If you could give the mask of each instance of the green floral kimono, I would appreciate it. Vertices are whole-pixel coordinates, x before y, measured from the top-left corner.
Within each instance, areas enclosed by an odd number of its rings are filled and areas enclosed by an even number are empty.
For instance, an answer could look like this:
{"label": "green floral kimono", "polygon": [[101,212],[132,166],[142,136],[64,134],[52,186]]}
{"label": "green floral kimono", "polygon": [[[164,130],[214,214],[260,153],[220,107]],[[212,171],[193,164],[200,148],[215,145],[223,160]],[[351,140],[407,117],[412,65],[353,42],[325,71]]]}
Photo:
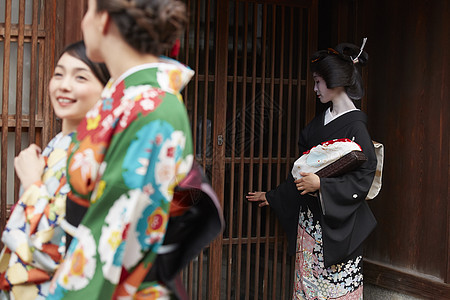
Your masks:
{"label": "green floral kimono", "polygon": [[72,190],[68,196],[65,229],[74,236],[64,262],[59,269],[50,288],[50,299],[128,299],[132,297],[139,299],[161,299],[169,297],[170,291],[158,282],[146,282],[145,277],[152,265],[165,236],[168,220],[169,209],[173,196],[174,187],[184,178],[191,168],[193,163],[191,131],[187,114],[179,92],[192,77],[193,71],[172,60],[165,59],[157,63],[142,65],[129,70],[114,82],[108,83],[102,94],[102,99],[87,115],[80,125],[69,149],[68,168],[68,182]]}

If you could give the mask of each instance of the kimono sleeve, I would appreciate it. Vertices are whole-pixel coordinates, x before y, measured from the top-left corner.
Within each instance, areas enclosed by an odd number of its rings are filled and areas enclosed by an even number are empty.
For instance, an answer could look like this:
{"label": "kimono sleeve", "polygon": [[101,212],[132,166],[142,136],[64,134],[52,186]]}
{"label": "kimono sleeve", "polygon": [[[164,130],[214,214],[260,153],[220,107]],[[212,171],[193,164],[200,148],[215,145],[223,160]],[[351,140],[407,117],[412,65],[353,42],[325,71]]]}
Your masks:
{"label": "kimono sleeve", "polygon": [[12,290],[18,291],[26,287],[30,291],[46,296],[48,283],[61,262],[65,247],[64,238],[65,234],[60,225],[61,220],[66,213],[65,200],[69,188],[66,182],[65,169],[67,156],[66,152],[70,139],[70,135],[64,136],[60,133],[47,145],[42,154],[46,161],[46,165],[40,181],[34,183],[24,191],[12,212],[2,235],[2,240],[5,245],[0,258],[0,265],[4,266],[0,269],[0,285],[3,290]]}
{"label": "kimono sleeve", "polygon": [[[266,197],[271,209],[275,212],[282,227],[285,231],[288,243],[288,252],[290,255],[294,255],[296,250],[296,241],[298,225],[298,220],[302,198],[304,198],[297,189],[294,182],[295,180],[290,171],[286,180],[274,189],[267,192]],[[300,153],[302,153],[308,149],[306,138],[309,132],[310,124],[302,132],[298,144]]]}
{"label": "kimono sleeve", "polygon": [[289,175],[285,182],[282,183],[274,189],[266,193],[266,198],[271,208],[276,214],[281,225],[286,233],[288,244],[288,253],[291,255],[295,254],[299,211],[301,202],[300,199],[301,196],[295,185],[293,176],[289,172]]}
{"label": "kimono sleeve", "polygon": [[[16,253],[21,260],[23,264],[29,265],[29,268],[37,268],[48,272],[47,281],[60,263],[61,257],[59,250],[62,236],[62,232],[58,225],[58,218],[65,213],[65,196],[67,192],[67,188],[63,182],[54,182],[60,184],[50,189],[56,194],[50,193],[46,185],[39,181],[30,186],[24,193],[19,200],[11,214],[2,236],[2,241],[9,250]],[[40,277],[41,280],[46,277]]]}

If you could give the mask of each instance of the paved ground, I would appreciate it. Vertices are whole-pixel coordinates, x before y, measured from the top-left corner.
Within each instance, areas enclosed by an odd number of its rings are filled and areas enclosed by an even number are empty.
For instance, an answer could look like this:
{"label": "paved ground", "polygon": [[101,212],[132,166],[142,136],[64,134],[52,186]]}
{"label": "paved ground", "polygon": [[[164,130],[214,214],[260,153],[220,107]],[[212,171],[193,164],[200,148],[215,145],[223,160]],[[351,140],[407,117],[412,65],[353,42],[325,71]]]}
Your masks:
{"label": "paved ground", "polygon": [[368,284],[364,284],[364,300],[419,300],[424,298],[419,298],[407,295],[405,295],[385,289],[375,286]]}

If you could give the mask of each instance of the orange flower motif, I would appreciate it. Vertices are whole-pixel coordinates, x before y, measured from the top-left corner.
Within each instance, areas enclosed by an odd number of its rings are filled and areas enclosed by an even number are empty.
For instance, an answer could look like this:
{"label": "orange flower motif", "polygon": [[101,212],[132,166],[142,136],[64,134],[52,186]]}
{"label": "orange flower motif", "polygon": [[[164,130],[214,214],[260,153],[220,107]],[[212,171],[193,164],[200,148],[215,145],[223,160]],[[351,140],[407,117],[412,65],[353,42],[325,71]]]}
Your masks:
{"label": "orange flower motif", "polygon": [[147,235],[151,234],[156,232],[161,233],[165,231],[165,225],[167,222],[168,218],[167,213],[165,213],[162,209],[158,207],[148,218],[148,226],[146,232]]}
{"label": "orange flower motif", "polygon": [[71,274],[76,275],[74,276],[79,276],[83,274],[84,265],[86,264],[86,259],[82,248],[77,248],[73,254],[73,258],[71,264]]}
{"label": "orange flower motif", "polygon": [[105,142],[93,143],[91,137],[87,137],[80,143],[76,153],[70,157],[68,163],[69,181],[73,189],[80,195],[89,195],[93,190],[97,181],[96,181],[98,174],[99,163],[103,161],[103,155],[105,147]]}
{"label": "orange flower motif", "polygon": [[181,71],[176,69],[174,70],[170,70],[169,73],[169,86],[172,90],[176,91],[180,91],[182,86],[182,82]]}

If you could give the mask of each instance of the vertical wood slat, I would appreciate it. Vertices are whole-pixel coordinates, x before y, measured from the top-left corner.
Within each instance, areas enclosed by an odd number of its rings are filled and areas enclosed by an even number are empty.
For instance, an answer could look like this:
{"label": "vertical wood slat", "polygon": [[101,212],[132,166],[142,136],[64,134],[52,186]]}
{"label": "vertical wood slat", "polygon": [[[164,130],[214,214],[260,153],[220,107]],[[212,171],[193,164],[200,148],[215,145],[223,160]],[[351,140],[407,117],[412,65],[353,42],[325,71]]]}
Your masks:
{"label": "vertical wood slat", "polygon": [[[54,48],[51,48],[55,50],[52,57],[53,61],[47,78],[47,82],[43,83],[47,86],[52,76],[54,71],[54,67],[60,54],[64,48],[65,44],[64,37],[66,36],[67,30],[53,30]],[[53,20],[53,24],[54,28],[65,28],[65,11],[66,13],[65,5],[67,1],[59,0],[55,0],[55,17]],[[49,140],[58,134],[61,130],[61,120],[56,118],[53,112],[53,107],[50,101],[50,97],[46,97],[48,107],[50,108],[50,119],[53,124],[49,131]],[[80,34],[78,35],[81,39],[81,26],[80,28],[81,20],[75,27]],[[81,8],[78,12],[79,19],[82,19],[83,13],[82,15]],[[47,141],[45,145],[49,142]],[[85,0],[81,0],[84,2]]]}
{"label": "vertical wood slat", "polygon": [[[203,290],[201,284],[203,281],[203,271],[202,267],[203,255],[203,251],[199,256],[199,262],[197,271],[198,275],[197,290],[197,295],[198,299],[202,299]],[[197,43],[198,41],[197,47],[197,51],[199,54],[201,50],[200,47],[200,28],[201,6],[201,1],[199,0],[197,3],[197,7],[198,17],[197,22],[198,22]],[[199,148],[205,151],[205,145],[204,140],[205,136],[203,132],[199,132],[201,139],[199,141],[197,137],[197,143],[201,143]],[[205,155],[201,154],[202,165],[205,170],[206,162]],[[198,73],[200,71],[199,64],[200,66],[199,59],[196,63]],[[206,124],[205,125],[204,119],[205,117],[203,112],[202,128],[204,128]],[[200,98],[197,98],[197,111],[199,108],[199,104]],[[197,89],[199,90],[198,86],[199,82],[197,80]],[[198,96],[200,96],[200,91],[198,91]],[[197,132],[197,126],[195,130]],[[207,85],[206,81],[204,84]]]}
{"label": "vertical wood slat", "polygon": [[[253,39],[252,46],[252,71],[250,75],[251,81],[250,99],[249,104],[244,107],[250,106],[250,116],[249,120],[250,124],[245,126],[250,128],[249,136],[248,139],[250,148],[249,155],[250,160],[248,164],[249,181],[248,188],[252,189],[253,185],[253,164],[255,133],[255,122],[254,118],[255,114],[255,99],[256,79],[255,81],[256,66],[255,62],[256,56],[256,42],[255,37],[256,33],[255,31],[258,26],[255,13],[251,14],[247,10],[247,14],[252,17],[252,22],[253,30],[252,35]],[[253,212],[252,208],[253,204],[247,201],[247,258],[246,281],[246,297],[250,297],[250,287],[252,286],[250,276],[254,280],[257,274],[251,274],[251,267],[253,260],[253,253],[252,249],[253,243],[251,242],[252,234],[252,226]],[[255,12],[256,4],[252,2],[253,12]],[[257,260],[258,254],[257,252],[254,259]],[[243,83],[247,86],[247,80]],[[243,96],[247,97],[248,92]],[[240,197],[245,197],[242,193]],[[246,65],[245,71],[248,72]],[[247,37],[244,41],[248,41]],[[256,279],[254,284],[257,284]],[[249,291],[247,295],[247,290]],[[246,52],[247,55],[248,50]]]}
{"label": "vertical wood slat", "polygon": [[[232,116],[236,116],[237,110],[237,87],[238,65],[238,44],[239,22],[239,5],[237,1],[234,2],[234,27],[233,54],[233,69],[232,102]],[[230,201],[230,206],[229,221],[227,225],[229,228],[229,232],[228,269],[227,299],[231,299],[232,268],[233,263],[232,259],[233,249],[233,245],[232,241],[234,236],[233,230],[234,218],[233,220],[234,205],[234,201]],[[235,176],[236,132],[236,122],[231,122],[231,134],[229,143],[231,148],[231,159],[230,174],[231,178],[230,181],[231,187],[230,196],[234,195],[235,179],[234,174]],[[235,274],[239,274],[241,264],[240,253],[240,238],[237,247],[237,255],[236,259],[237,265]],[[238,224],[238,236],[241,231],[242,225],[241,210],[239,209],[241,201],[239,199],[238,208],[238,216],[237,220]],[[240,286],[239,283],[239,275],[237,275],[235,284],[235,293],[239,293]]]}
{"label": "vertical wood slat", "polygon": [[[303,60],[306,64],[309,57],[304,58],[301,54],[298,60],[298,70],[297,77],[299,81],[302,77],[302,72]],[[301,129],[303,126],[302,122],[302,118],[298,117],[295,128],[296,133],[295,135],[298,139],[300,136]],[[300,100],[302,96],[302,84],[297,84],[297,96]],[[297,116],[301,116],[302,107],[303,101],[297,105],[297,110],[296,112]],[[303,39],[299,39],[299,52],[303,54]],[[303,32],[303,23],[299,21],[298,28],[298,32]],[[300,9],[300,18],[302,21],[305,17],[304,9]],[[300,156],[299,150],[296,143],[295,152],[295,158]],[[306,90],[307,89],[312,87],[306,86]],[[309,73],[307,76],[311,76]],[[305,100],[308,101],[308,99]]]}
{"label": "vertical wood slat", "polygon": [[[318,9],[318,0],[312,0],[311,9],[308,15],[308,47],[307,58],[308,60],[317,49],[318,41],[317,23]],[[307,74],[310,75],[306,77],[306,98],[305,113],[306,117],[305,121],[305,125],[311,121],[315,115],[316,103],[315,98],[315,94],[312,87],[313,86],[313,82],[309,66],[309,62],[307,65]]]}
{"label": "vertical wood slat", "polygon": [[210,1],[206,1],[205,14],[205,23],[204,30],[205,28],[204,47],[204,58],[203,56],[204,64],[204,75],[203,98],[202,109],[203,107],[202,120],[202,155],[203,167],[206,168],[207,148],[210,145],[207,145],[207,141],[208,131],[207,133],[208,125],[208,98],[209,76],[209,52],[210,20]]}
{"label": "vertical wood slat", "polygon": [[[204,72],[203,101],[202,138],[202,159],[204,167],[207,171],[209,167],[207,163],[207,150],[210,145],[207,144],[208,138],[208,117],[209,83],[209,70],[210,68],[209,63],[210,51],[209,53],[210,45],[210,23],[211,19],[210,12],[210,1],[206,1],[205,9],[204,13],[205,17],[205,23],[204,27],[205,31],[204,42],[204,58],[203,56],[204,64]],[[202,252],[200,256],[199,265],[199,272],[202,276],[199,276],[199,278],[203,278],[203,261],[204,252]],[[211,277],[205,274],[205,278],[208,282],[209,288],[209,293],[214,293],[214,287],[211,281]],[[202,299],[208,297],[208,289],[203,297],[203,290],[200,286],[199,291],[199,299]],[[211,256],[211,251],[210,251],[207,258],[208,260],[208,264],[210,265],[214,263]],[[214,186],[214,174],[211,174],[213,182],[212,184],[214,189],[216,190]],[[199,283],[199,284],[203,284],[203,280],[199,279]],[[212,119],[211,122],[216,123],[212,121]]]}
{"label": "vertical wood slat", "polygon": [[[227,260],[226,292],[225,290],[227,300],[231,299],[233,276],[236,272],[233,274],[232,270],[234,257],[233,256],[233,245],[232,241],[234,236],[234,221],[233,217],[234,207],[234,201],[229,201],[229,213],[227,223],[229,236],[228,234],[227,253]],[[236,82],[237,74],[237,44],[238,22],[238,17],[239,11],[235,1],[234,5],[233,18],[234,30],[231,28],[228,29],[233,32],[233,59],[232,63],[233,69],[233,80],[231,100],[232,104],[231,113],[232,117],[236,115],[236,88],[237,80]],[[234,195],[235,184],[234,186],[235,178],[234,174],[235,172],[235,166],[234,162],[235,154],[235,142],[236,126],[235,122],[231,122],[231,134],[225,137],[227,142],[226,144],[229,145],[231,153],[230,174],[229,173],[230,181],[230,195]]]}
{"label": "vertical wood slat", "polygon": [[[17,156],[21,150],[22,130],[22,113],[23,91],[23,74],[24,46],[25,8],[25,0],[19,0],[19,28],[17,42],[17,62],[16,69],[17,67],[16,78],[16,114],[15,118],[16,122],[15,131],[15,156]],[[14,193],[16,199],[18,196],[20,183],[19,180],[14,180]]]}
{"label": "vertical wood slat", "polygon": [[[288,158],[286,161],[286,171],[285,176],[287,177],[290,172],[290,168],[293,161],[291,161],[291,147],[290,147],[292,143],[295,143],[295,141],[291,141],[291,134],[292,126],[291,128],[292,110],[292,105],[293,99],[292,90],[293,80],[292,76],[293,68],[293,43],[294,15],[294,9],[290,9],[290,18],[289,16],[290,22],[289,34],[288,67],[288,86],[287,99],[288,103],[287,108],[287,115],[288,113],[287,119],[286,134],[287,136],[286,158]],[[298,84],[301,85],[300,78]]]}
{"label": "vertical wood slat", "polygon": [[194,44],[195,62],[194,64],[195,68],[196,74],[194,78],[194,89],[193,118],[192,122],[193,126],[193,139],[195,152],[197,152],[198,134],[197,130],[198,126],[197,119],[198,121],[198,111],[199,91],[198,93],[199,87],[199,77],[198,75],[199,65],[200,33],[200,19],[201,15],[200,6],[200,0],[196,1],[195,25],[195,40]]}
{"label": "vertical wood slat", "polygon": [[[288,83],[287,106],[287,119],[286,130],[287,134],[286,153],[286,158],[285,177],[286,179],[290,171],[291,163],[290,157],[291,133],[291,118],[292,108],[292,82],[293,50],[293,26],[294,16],[293,14],[294,10],[290,8],[290,28],[289,32],[288,67]],[[282,290],[282,298],[285,299],[289,296],[285,294],[287,282],[291,282],[291,280],[286,280],[287,267],[283,272],[283,267],[288,266],[287,262],[289,258],[288,259],[286,250],[284,250],[283,253],[282,276],[282,283],[283,281]],[[282,15],[282,20],[285,20],[285,11],[287,8],[284,9]],[[287,244],[286,240],[284,241],[285,245],[285,249],[287,249]],[[298,77],[298,84],[301,85],[301,81]],[[284,27],[281,32],[285,32]],[[286,22],[283,22],[283,27]],[[289,274],[293,274],[291,271]],[[292,279],[292,276],[288,277]],[[284,53],[284,51],[281,52]]]}
{"label": "vertical wood slat", "polygon": [[6,1],[5,6],[5,29],[4,40],[3,72],[2,111],[2,117],[1,160],[1,209],[0,213],[1,219],[1,231],[3,232],[4,225],[6,220],[7,212],[7,168],[8,160],[7,162],[8,144],[8,112],[9,90],[10,50],[11,36],[10,37],[11,25],[11,5],[10,1]]}
{"label": "vertical wood slat", "polygon": [[[275,93],[274,81],[275,77],[275,66],[276,62],[275,53],[275,41],[273,40],[276,35],[276,15],[277,7],[273,5],[272,12],[272,32],[271,36],[272,40],[271,45],[272,45],[271,50],[271,68],[270,93],[270,108],[269,131],[269,145],[273,145],[274,117],[274,101],[273,101]],[[277,280],[278,250],[277,252],[278,244],[278,236],[279,235],[275,234],[274,251],[274,264],[272,277],[273,279],[272,286],[275,287],[277,286]],[[272,151],[273,147],[270,146],[268,149],[268,156],[269,160],[268,169],[268,187],[272,186],[272,161],[273,155]],[[272,299],[276,299],[276,288],[274,288],[272,294]],[[275,233],[278,232],[278,222],[275,222]],[[277,185],[279,182],[277,179]]]}
{"label": "vertical wood slat", "polygon": [[45,44],[46,46],[43,54],[45,66],[44,70],[44,78],[43,87],[44,95],[42,100],[43,115],[48,118],[48,124],[42,129],[42,145],[46,145],[56,133],[58,128],[56,122],[48,95],[48,83],[53,73],[55,62],[56,53],[60,52],[62,49],[62,44],[63,40],[61,31],[55,30],[57,28],[64,28],[62,21],[64,17],[64,1],[60,0],[45,1],[45,12],[46,18],[40,21],[45,22],[46,34]]}
{"label": "vertical wood slat", "polygon": [[[250,115],[249,120],[250,124],[249,142],[250,146],[248,168],[249,172],[248,179],[249,180],[248,187],[250,190],[253,186],[253,177],[254,161],[253,163],[254,155],[254,146],[255,134],[254,127],[255,119],[254,121],[255,111],[255,89],[254,91],[256,81],[255,75],[252,71],[251,76],[251,87],[249,84],[248,88],[250,89],[251,96],[249,99],[249,103],[247,107],[250,105]],[[252,211],[253,203],[247,202],[248,219],[247,220],[247,244],[248,242],[247,251],[247,273],[248,283],[247,288],[248,286],[249,290],[252,285],[251,280],[255,280],[256,274],[251,274],[251,266],[254,259],[257,261],[258,253],[254,253],[252,248],[253,244],[252,239],[253,237],[252,232],[253,210]],[[253,17],[252,25],[255,30],[257,25],[255,20]],[[252,49],[256,49],[256,45],[254,42],[252,45]],[[253,61],[256,55],[257,54],[252,54]],[[252,62],[252,67],[255,68],[254,61]],[[255,4],[252,5],[255,7]],[[257,284],[257,281],[254,282]],[[256,289],[254,292],[256,293]]]}
{"label": "vertical wood slat", "polygon": [[[284,50],[285,28],[285,23],[281,21],[280,27],[281,25],[280,50],[279,60],[280,62],[280,74],[279,99],[279,105],[280,109],[283,109],[283,87],[284,63]],[[281,141],[282,123],[282,118],[278,118],[278,135],[277,166],[277,186],[285,178],[281,178],[281,147],[282,139]],[[285,251],[283,251],[283,255],[281,269],[281,298],[286,300],[285,289],[285,284],[286,280],[285,275],[286,258]],[[285,20],[285,9],[281,6],[281,20]]]}
{"label": "vertical wood slat", "polygon": [[[283,83],[284,61],[284,43],[285,33],[284,22],[281,22],[280,26],[281,26],[280,48],[279,61],[279,73],[280,71],[279,80],[280,84],[278,94],[279,101],[279,105],[280,109],[283,109],[283,88],[282,81]],[[282,139],[281,141],[282,122],[282,118],[278,118],[278,124],[277,157],[276,167],[277,173],[277,185],[280,184],[283,179],[281,176],[281,147]],[[285,10],[281,6],[281,19],[284,20],[284,16]]]}
{"label": "vertical wood slat", "polygon": [[[207,103],[208,95],[208,69],[209,65],[208,62],[209,58],[208,43],[207,35],[209,39],[209,22],[205,20],[205,25],[208,24],[205,29],[206,29],[205,36],[203,41],[204,45],[203,51],[205,56],[203,58],[205,62],[203,78],[203,94],[201,106],[203,108],[201,124],[202,131],[200,132],[201,136],[201,147],[202,151],[201,158],[204,170],[207,168],[206,157],[206,150],[208,145],[206,144],[207,136],[208,122],[207,124],[208,108],[208,101]],[[203,290],[202,286],[203,278],[203,257],[204,253],[202,252],[199,257],[198,272],[198,299],[203,299]],[[205,10],[206,18],[208,18],[209,14],[208,10]],[[205,279],[207,278],[207,274],[205,274]]]}
{"label": "vertical wood slat", "polygon": [[[37,118],[42,119],[44,118],[44,112],[42,102],[45,97],[44,82],[45,68],[46,64],[45,59],[39,59],[38,62],[38,94],[36,98],[37,104],[38,102],[37,110],[36,114]],[[39,50],[40,58],[45,52],[45,48],[46,46],[45,41],[38,42],[37,47]],[[43,129],[39,131],[39,135],[36,133],[35,141],[37,145],[43,145],[43,141],[42,134],[44,130]]]}
{"label": "vertical wood slat", "polygon": [[203,260],[204,252],[202,251],[199,256],[198,262],[199,260],[198,267],[198,288],[197,286],[198,299],[204,299],[202,298],[203,292],[202,284],[203,282]]}
{"label": "vertical wood slat", "polygon": [[[226,122],[227,96],[227,81],[228,49],[228,29],[229,1],[218,1],[216,4],[215,18],[215,39],[216,43],[215,62],[215,67],[214,72],[215,76],[214,87],[215,91],[214,98],[213,132],[212,144],[214,145],[213,150],[212,168],[213,172],[212,180],[213,188],[219,191],[218,196],[220,200],[221,207],[224,207],[225,167],[225,162],[224,160],[226,143],[218,144],[219,134],[224,140],[226,137]],[[211,287],[209,299],[219,299],[221,296],[222,270],[223,236],[218,236],[216,240],[211,244],[210,251],[210,259],[209,264],[210,270],[214,270],[214,276],[209,276],[211,281],[210,286]]]}
{"label": "vertical wood slat", "polygon": [[[189,299],[193,299],[193,279],[194,275],[193,270],[193,261],[191,261],[188,267],[188,272],[187,291]],[[184,276],[184,273],[183,274]]]}
{"label": "vertical wood slat", "polygon": [[38,38],[37,34],[38,30],[38,16],[39,0],[33,0],[32,13],[32,25],[31,48],[30,76],[30,84],[29,107],[29,120],[30,120],[28,132],[29,134],[29,144],[35,142],[36,136],[36,128],[35,124],[36,116],[35,117],[36,109],[37,87],[36,77],[40,77],[35,75],[37,64],[38,58],[37,54],[38,44]]}
{"label": "vertical wood slat", "polygon": [[[50,33],[46,38],[44,42],[45,43],[44,62],[45,66],[48,66],[43,70],[44,78],[49,78],[49,72],[53,72],[53,69],[49,70],[53,64],[55,53],[55,47],[54,34]],[[45,15],[46,17],[43,22],[45,22],[45,29],[53,23],[52,21],[56,16],[56,9],[55,0],[47,1],[45,8]],[[42,99],[42,106],[43,116],[49,116],[51,112],[49,100],[44,96]],[[50,140],[50,134],[48,128],[44,128],[42,131],[42,143],[45,144]],[[43,89],[44,95],[48,95],[48,86],[45,81],[43,84]],[[49,119],[47,124],[51,127],[54,125],[51,119]]]}
{"label": "vertical wood slat", "polygon": [[[447,130],[450,126],[450,121],[448,117],[449,107],[449,101],[443,101],[440,116],[441,124],[440,133],[442,137],[442,150],[440,157],[440,165],[442,166],[449,165],[450,161],[450,153],[449,146],[450,138]],[[447,193],[443,188],[443,199],[447,199],[446,207],[447,213],[447,228],[446,232],[447,246],[447,265],[444,277],[444,281],[446,284],[450,284],[450,205],[448,199],[450,199],[450,173],[443,167],[441,171],[441,178],[446,178],[448,180],[442,179],[443,185],[447,184]],[[448,99],[449,94],[446,82],[448,83],[450,78],[446,68],[449,64],[449,56],[447,51],[447,55],[443,55],[441,69],[440,69],[442,81],[440,85],[440,92],[442,99]],[[442,33],[441,49],[448,49],[449,45],[448,39],[444,38],[449,36],[450,32],[449,26],[444,26],[449,23],[448,18],[442,27],[443,32]],[[445,5],[442,15],[444,16],[446,10],[448,12],[450,8],[448,1]],[[447,132],[447,136],[445,138],[444,132]]]}
{"label": "vertical wood slat", "polygon": [[[46,6],[45,2],[41,0],[39,2],[39,7],[40,15],[39,17],[40,21],[38,24],[38,29],[41,30],[46,30],[46,24],[44,20],[45,20],[45,17],[51,17],[46,15],[47,12],[45,8]],[[53,1],[55,0],[51,0],[49,1]]]}
{"label": "vertical wood slat", "polygon": [[[50,67],[53,73],[53,57],[55,57],[55,47],[54,34],[50,31],[44,42],[45,46],[45,49],[43,54],[44,58],[44,63],[46,67],[43,71],[44,77],[43,75],[44,80],[49,77]],[[45,8],[45,15],[46,17],[43,22],[45,22],[45,28],[53,24],[52,20],[56,17],[56,9],[55,5],[54,0],[47,2]],[[42,100],[42,108],[43,116],[49,116],[51,112],[49,105],[50,104],[47,97],[43,96]],[[45,144],[49,141],[50,137],[49,128],[43,128],[42,133],[42,143]],[[43,81],[43,94],[48,96],[48,85]],[[48,124],[51,128],[53,124],[51,119],[50,118]]]}
{"label": "vertical wood slat", "polygon": [[[242,196],[245,192],[244,184],[245,172],[245,144],[246,138],[245,134],[247,114],[246,112],[247,74],[247,61],[248,57],[247,55],[248,25],[248,10],[249,2],[244,2],[244,18],[243,23],[244,29],[242,53],[243,58],[242,69],[242,74],[241,113],[242,117],[241,122],[240,156],[240,176],[239,180],[240,188],[239,198],[243,198]],[[249,261],[251,246],[249,238],[250,237],[251,215],[251,210],[249,209],[246,216],[247,224],[247,240],[243,235],[241,230],[239,233],[246,245],[246,249],[245,282],[245,300],[249,299],[250,265]],[[243,216],[244,213],[244,203],[240,207]],[[246,207],[249,207],[248,203]]]}
{"label": "vertical wood slat", "polygon": [[[192,117],[193,141],[193,149],[196,156],[198,145],[198,134],[197,130],[198,126],[197,119],[198,119],[199,83],[199,78],[198,73],[199,67],[199,63],[200,35],[199,37],[200,29],[200,0],[193,0],[192,8],[197,10],[192,14],[195,16],[194,23],[195,32],[194,43],[194,55],[193,59],[194,59],[193,67],[196,73],[193,79],[193,99],[185,99],[185,101],[192,102],[192,111],[193,117]],[[193,275],[194,271],[194,265],[191,261],[188,271],[190,276],[189,280],[188,292],[191,300],[193,299],[194,291],[198,291],[201,290],[201,280],[202,272],[199,273],[200,267],[199,267],[201,260],[202,256],[200,253],[199,259],[199,263],[197,267],[196,273],[198,274],[197,279],[196,286],[194,287]],[[188,59],[190,46],[189,45],[186,49],[187,52],[186,59]],[[191,1],[189,1],[188,6],[190,9],[191,5]],[[189,35],[189,32],[186,34]]]}
{"label": "vertical wood slat", "polygon": [[[253,190],[254,148],[254,143],[257,138],[256,136],[255,124],[257,120],[256,115],[256,92],[257,72],[256,68],[257,64],[257,40],[258,18],[258,3],[253,3],[253,21],[252,23],[253,27],[252,50],[253,61],[252,62],[252,73],[251,112],[252,116],[251,121],[251,134],[253,135],[250,139],[250,167],[249,190]],[[259,286],[259,274],[260,252],[261,216],[261,211],[257,209],[256,218],[256,238],[257,238],[255,246],[256,248],[254,257],[255,261],[255,265],[253,274],[254,286],[254,298],[258,300]],[[253,211],[252,210],[253,203],[248,203],[249,207],[249,211]],[[248,235],[251,236],[251,230]],[[259,137],[262,139],[262,136]]]}
{"label": "vertical wood slat", "polygon": [[[266,99],[265,90],[265,81],[266,73],[265,75],[266,65],[266,53],[267,33],[267,4],[263,4],[262,27],[262,44],[261,55],[262,59],[261,74],[261,97],[262,95],[260,111],[261,109],[260,120],[260,130],[259,134],[261,138],[259,146],[260,150],[259,155],[258,190],[263,190],[262,181],[264,174],[263,154],[264,140],[264,133],[265,103]],[[269,244],[270,216],[269,211],[267,208],[265,211],[265,218],[266,222],[265,231],[265,241],[264,254],[265,260],[264,260],[263,283],[263,300],[266,300],[268,296],[268,289],[269,255]],[[261,211],[258,212],[261,214]]]}
{"label": "vertical wood slat", "polygon": [[[190,22],[188,21],[186,25],[186,28],[185,33],[183,37],[184,45],[179,45],[184,48],[180,49],[180,54],[175,58],[180,61],[182,60],[179,57],[181,53],[184,49],[184,61],[183,61],[185,65],[189,66],[190,62],[189,49],[190,51]],[[188,95],[189,89],[189,83],[182,91],[183,99],[185,103],[185,105],[188,110],[189,118],[192,114],[192,111],[189,111],[188,99],[189,99]],[[186,6],[186,10],[188,14],[190,13],[191,5],[191,0],[189,0],[185,2]],[[195,146],[194,149],[193,147],[195,156]],[[191,122],[193,121],[191,118]]]}

